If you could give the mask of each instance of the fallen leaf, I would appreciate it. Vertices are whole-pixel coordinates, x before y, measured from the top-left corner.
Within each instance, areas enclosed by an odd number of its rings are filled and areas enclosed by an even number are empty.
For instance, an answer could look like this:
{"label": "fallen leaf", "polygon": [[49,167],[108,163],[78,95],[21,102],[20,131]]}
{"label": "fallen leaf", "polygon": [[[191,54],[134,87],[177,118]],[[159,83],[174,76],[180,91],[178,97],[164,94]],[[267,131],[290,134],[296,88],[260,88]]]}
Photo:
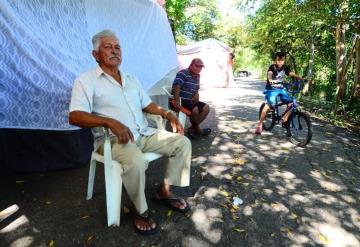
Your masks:
{"label": "fallen leaf", "polygon": [[286,234],[290,237],[291,237],[293,233],[292,234],[292,229],[284,227],[284,228],[281,229],[281,231],[284,231],[288,233]]}
{"label": "fallen leaf", "polygon": [[240,158],[238,158],[234,160],[234,164],[237,165],[244,165],[245,164],[245,160]]}
{"label": "fallen leaf", "polygon": [[87,243],[90,243],[93,238],[93,235],[89,236],[87,239]]}
{"label": "fallen leaf", "polygon": [[228,195],[230,194],[226,191],[221,191],[222,192],[220,193],[226,197],[230,196]]}
{"label": "fallen leaf", "polygon": [[172,210],[170,208],[167,213],[167,217],[171,217],[172,213]]}
{"label": "fallen leaf", "polygon": [[238,228],[234,228],[234,231],[242,233],[242,232],[246,232],[246,230],[244,229]]}
{"label": "fallen leaf", "polygon": [[299,216],[294,213],[291,213],[290,218],[291,219],[297,219],[298,217]]}
{"label": "fallen leaf", "polygon": [[240,218],[238,216],[234,215],[232,215],[232,219],[234,220],[238,220]]}
{"label": "fallen leaf", "polygon": [[329,244],[329,241],[327,237],[321,234],[319,234],[319,238],[322,243],[326,245]]}
{"label": "fallen leaf", "polygon": [[50,247],[56,246],[55,245],[55,241],[53,240],[51,240],[48,245]]}
{"label": "fallen leaf", "polygon": [[125,214],[129,214],[130,212],[129,208],[128,208],[124,206],[124,208],[123,209]]}

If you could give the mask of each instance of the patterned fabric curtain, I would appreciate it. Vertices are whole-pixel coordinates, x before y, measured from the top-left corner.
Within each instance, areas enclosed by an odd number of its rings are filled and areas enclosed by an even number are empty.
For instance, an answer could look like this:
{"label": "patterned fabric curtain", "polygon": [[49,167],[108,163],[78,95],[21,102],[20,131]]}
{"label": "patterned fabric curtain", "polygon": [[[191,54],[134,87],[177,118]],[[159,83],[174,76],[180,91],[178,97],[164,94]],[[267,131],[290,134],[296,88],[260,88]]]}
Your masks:
{"label": "patterned fabric curtain", "polygon": [[73,80],[81,73],[96,66],[91,54],[92,47],[91,38],[94,34],[104,29],[111,29],[117,33],[120,39],[123,53],[123,62],[120,69],[137,75],[146,90],[150,89],[170,71],[178,66],[175,45],[165,11],[154,2],[147,0],[77,0],[55,1],[33,0],[22,1],[14,0],[2,0],[0,7],[0,128],[64,130],[75,129],[75,127],[68,124],[68,108]]}

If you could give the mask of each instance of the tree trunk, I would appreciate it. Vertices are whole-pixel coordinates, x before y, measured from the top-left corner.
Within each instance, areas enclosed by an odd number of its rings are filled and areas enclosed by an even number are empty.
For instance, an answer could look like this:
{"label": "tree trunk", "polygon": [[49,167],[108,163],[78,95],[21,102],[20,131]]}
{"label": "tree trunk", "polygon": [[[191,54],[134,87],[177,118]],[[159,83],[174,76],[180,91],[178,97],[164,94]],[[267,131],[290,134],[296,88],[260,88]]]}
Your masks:
{"label": "tree trunk", "polygon": [[289,52],[288,54],[290,58],[292,66],[293,64],[293,69],[294,73],[298,74],[297,73],[297,67],[295,59]]}
{"label": "tree trunk", "polygon": [[313,86],[313,79],[312,81],[313,72],[314,60],[315,46],[313,40],[312,40],[310,48],[310,56],[307,73],[306,77],[308,81],[308,82],[304,87],[302,93],[305,95],[307,95],[312,88]]}
{"label": "tree trunk", "polygon": [[355,68],[354,79],[352,89],[351,97],[351,101],[353,101],[360,98],[360,36],[360,22],[357,26],[357,41],[355,47]]}
{"label": "tree trunk", "polygon": [[336,27],[336,80],[337,84],[336,93],[336,108],[337,108],[341,100],[345,97],[346,89],[345,73],[346,58],[345,37],[345,23],[340,20],[338,20]]}
{"label": "tree trunk", "polygon": [[336,29],[336,80],[337,84],[336,93],[336,98],[335,115],[341,100],[344,99],[346,92],[346,67],[347,63],[346,54],[345,39],[345,35],[346,25],[344,20],[346,19],[348,12],[348,0],[343,0],[339,6],[339,10],[340,14],[337,20]]}

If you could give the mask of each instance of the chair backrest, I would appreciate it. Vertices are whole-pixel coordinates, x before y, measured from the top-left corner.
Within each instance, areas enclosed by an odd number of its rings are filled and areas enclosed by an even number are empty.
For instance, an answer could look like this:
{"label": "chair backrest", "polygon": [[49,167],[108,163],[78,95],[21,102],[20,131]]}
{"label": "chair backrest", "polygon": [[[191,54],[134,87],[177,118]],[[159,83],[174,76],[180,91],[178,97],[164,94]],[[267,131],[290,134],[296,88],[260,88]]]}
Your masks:
{"label": "chair backrest", "polygon": [[170,97],[173,97],[172,93],[171,95],[172,87],[173,86],[163,86],[162,89],[166,94],[167,95]]}

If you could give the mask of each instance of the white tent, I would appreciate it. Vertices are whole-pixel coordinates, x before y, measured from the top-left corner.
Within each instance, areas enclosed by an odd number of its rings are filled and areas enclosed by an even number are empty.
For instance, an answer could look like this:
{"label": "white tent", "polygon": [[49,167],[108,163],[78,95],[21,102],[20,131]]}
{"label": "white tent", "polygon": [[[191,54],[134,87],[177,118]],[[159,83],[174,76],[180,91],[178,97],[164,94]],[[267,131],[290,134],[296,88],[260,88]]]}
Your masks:
{"label": "white tent", "polygon": [[190,63],[193,58],[200,58],[203,60],[205,67],[201,73],[201,86],[226,87],[230,86],[234,83],[232,61],[230,56],[232,49],[224,43],[219,41],[215,39],[205,39],[207,40],[200,41],[196,43],[185,46],[178,46],[178,58],[180,65],[180,69],[188,67]]}
{"label": "white tent", "polygon": [[91,55],[91,37],[96,33],[104,29],[111,29],[119,35],[123,54],[122,70],[135,74],[148,92],[152,95],[160,94],[160,85],[165,84],[164,77],[171,81],[178,67],[175,43],[165,11],[156,2],[149,0],[83,0],[49,1],[29,0],[25,1],[9,0],[2,0],[0,8],[0,128],[64,130],[75,129],[68,124],[68,107],[71,89],[75,77],[84,71],[93,68],[96,64]]}

